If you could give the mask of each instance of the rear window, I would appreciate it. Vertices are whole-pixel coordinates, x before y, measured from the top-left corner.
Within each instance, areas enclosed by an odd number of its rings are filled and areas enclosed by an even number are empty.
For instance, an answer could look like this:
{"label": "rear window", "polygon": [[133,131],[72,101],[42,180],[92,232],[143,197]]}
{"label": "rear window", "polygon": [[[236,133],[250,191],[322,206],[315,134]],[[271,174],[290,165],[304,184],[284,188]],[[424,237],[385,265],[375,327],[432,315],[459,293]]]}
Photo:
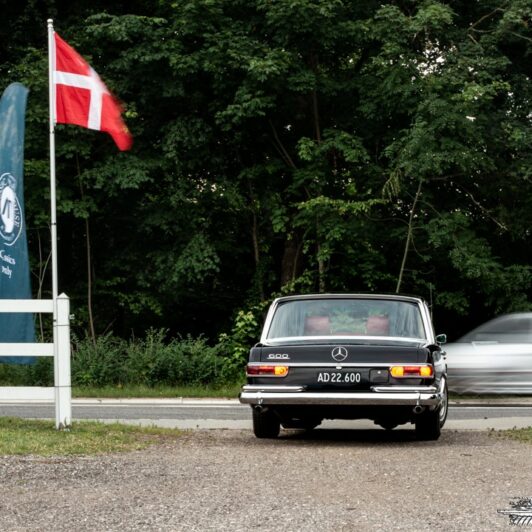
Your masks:
{"label": "rear window", "polygon": [[419,306],[417,304],[403,301],[366,299],[309,299],[305,300],[286,301],[279,303],[267,334],[267,339],[334,336],[363,336],[396,337],[422,339],[426,338]]}

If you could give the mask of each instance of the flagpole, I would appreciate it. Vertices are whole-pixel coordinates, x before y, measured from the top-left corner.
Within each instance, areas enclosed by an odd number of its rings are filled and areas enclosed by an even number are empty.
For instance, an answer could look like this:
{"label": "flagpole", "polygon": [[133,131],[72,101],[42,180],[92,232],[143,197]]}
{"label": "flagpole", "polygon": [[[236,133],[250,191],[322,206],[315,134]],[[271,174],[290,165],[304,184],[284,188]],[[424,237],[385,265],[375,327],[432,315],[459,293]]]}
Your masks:
{"label": "flagpole", "polygon": [[58,294],[58,278],[57,255],[57,232],[56,209],[56,179],[55,156],[55,98],[53,73],[54,69],[55,57],[53,19],[47,19],[48,31],[49,76],[49,124],[50,146],[50,189],[51,211],[51,248],[52,254],[51,258],[52,270],[52,295],[55,307]]}
{"label": "flagpole", "polygon": [[[53,339],[54,361],[54,377],[56,416],[56,427],[61,427],[61,414],[60,414],[62,402],[61,397],[64,392],[61,386],[61,381],[60,377],[62,364],[60,362],[58,317],[58,284],[57,261],[57,235],[56,212],[56,179],[55,156],[55,91],[53,75],[55,64],[55,45],[53,23],[52,19],[47,19],[48,35],[49,73],[49,131],[50,153],[50,191],[51,213],[51,247],[52,279],[53,317]],[[67,400],[67,413],[70,407],[70,399]]]}

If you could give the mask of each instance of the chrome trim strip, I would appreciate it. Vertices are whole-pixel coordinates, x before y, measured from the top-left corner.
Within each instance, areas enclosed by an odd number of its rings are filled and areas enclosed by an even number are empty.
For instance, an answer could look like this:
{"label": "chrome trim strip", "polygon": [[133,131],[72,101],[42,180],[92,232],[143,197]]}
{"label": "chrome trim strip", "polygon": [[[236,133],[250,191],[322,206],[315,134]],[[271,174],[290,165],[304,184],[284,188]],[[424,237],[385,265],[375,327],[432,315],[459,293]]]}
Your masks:
{"label": "chrome trim strip", "polygon": [[371,388],[374,392],[379,393],[401,393],[408,392],[431,393],[435,393],[440,392],[436,386],[397,386],[372,386]]}
{"label": "chrome trim strip", "polygon": [[442,394],[438,392],[433,393],[412,391],[408,392],[383,393],[369,392],[295,392],[277,392],[265,386],[263,390],[252,391],[242,390],[239,396],[240,403],[254,405],[321,405],[325,406],[336,405],[348,405],[371,406],[386,405],[409,406],[437,406],[441,404]]}
{"label": "chrome trim strip", "polygon": [[[443,393],[443,384],[440,382],[440,387],[432,386],[372,386],[371,390],[377,393],[402,393],[406,392],[423,393]],[[307,386],[299,385],[269,385],[271,384],[262,385],[252,384],[242,385],[242,391],[249,392],[257,391],[276,392],[300,392],[305,390]]]}
{"label": "chrome trim strip", "polygon": [[[343,340],[349,347],[349,343],[354,340],[371,341],[385,340],[387,342],[395,342],[414,343],[426,345],[430,345],[430,338],[401,337],[385,336],[351,335],[324,335],[322,336],[306,336],[280,337],[261,340],[261,343],[266,347],[278,347],[278,344],[284,344],[286,342],[299,342],[320,341],[327,341],[327,345],[342,344]],[[386,347],[392,347],[392,344],[381,344]],[[297,344],[301,345],[305,344]],[[355,345],[359,344],[351,344]]]}
{"label": "chrome trim strip", "polygon": [[[410,363],[406,362],[384,363],[359,363],[329,362],[317,363],[293,362],[286,361],[284,362],[271,360],[273,361],[251,362],[247,364],[250,366],[262,366],[266,365],[271,366],[275,366],[300,367],[298,368],[307,367],[312,368],[319,367],[348,368],[355,368],[359,367],[362,368],[385,367],[389,368],[393,366],[405,366],[420,367],[430,365],[429,363]],[[261,376],[253,375],[256,377],[263,377]],[[420,377],[412,377],[416,379]]]}
{"label": "chrome trim strip", "polygon": [[357,299],[386,299],[398,301],[405,301],[414,303],[422,301],[421,297],[395,294],[379,293],[357,293],[348,292],[344,293],[331,293],[303,294],[282,296],[274,300],[274,303],[293,300],[322,299],[350,299],[348,298]]}
{"label": "chrome trim strip", "polygon": [[242,391],[249,392],[267,391],[274,392],[292,392],[292,393],[304,391],[306,387],[297,385],[278,385],[244,385],[242,387]]}
{"label": "chrome trim strip", "polygon": [[258,375],[246,373],[246,377],[249,378],[269,378],[278,379],[286,377],[286,375],[272,375],[266,374],[262,375]]}

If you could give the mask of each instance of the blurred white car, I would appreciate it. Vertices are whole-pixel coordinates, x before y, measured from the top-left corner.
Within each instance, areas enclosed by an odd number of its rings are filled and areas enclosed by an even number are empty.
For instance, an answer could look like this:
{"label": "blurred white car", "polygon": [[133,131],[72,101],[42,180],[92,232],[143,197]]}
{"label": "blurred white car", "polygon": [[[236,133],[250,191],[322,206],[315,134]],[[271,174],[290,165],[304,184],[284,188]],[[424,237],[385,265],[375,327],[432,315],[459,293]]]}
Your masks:
{"label": "blurred white car", "polygon": [[462,394],[470,393],[477,394],[532,394],[532,313],[515,313],[501,316],[489,321],[473,330],[455,342],[444,346],[448,369],[448,385],[449,391]]}

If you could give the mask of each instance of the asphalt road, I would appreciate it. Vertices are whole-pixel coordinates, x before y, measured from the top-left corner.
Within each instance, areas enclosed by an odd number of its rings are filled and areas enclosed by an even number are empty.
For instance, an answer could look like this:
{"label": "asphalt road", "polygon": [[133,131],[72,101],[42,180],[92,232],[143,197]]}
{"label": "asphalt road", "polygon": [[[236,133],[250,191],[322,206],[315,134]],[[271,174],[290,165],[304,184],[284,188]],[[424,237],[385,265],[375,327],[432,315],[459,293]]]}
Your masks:
{"label": "asphalt road", "polygon": [[[229,429],[244,429],[251,428],[250,406],[240,404],[235,400],[162,400],[158,399],[118,400],[78,399],[73,401],[73,420],[87,419],[180,428]],[[480,430],[492,428],[497,429],[532,426],[532,402],[522,402],[514,401],[510,404],[493,404],[485,401],[483,405],[479,402],[462,404],[452,403],[449,408],[448,420],[446,424],[447,429],[465,430],[469,429]],[[0,403],[0,416],[13,416],[31,418],[54,419],[54,404],[32,403],[18,403]],[[326,420],[320,427],[326,429],[357,428],[366,429],[374,427],[373,423],[365,420]]]}

